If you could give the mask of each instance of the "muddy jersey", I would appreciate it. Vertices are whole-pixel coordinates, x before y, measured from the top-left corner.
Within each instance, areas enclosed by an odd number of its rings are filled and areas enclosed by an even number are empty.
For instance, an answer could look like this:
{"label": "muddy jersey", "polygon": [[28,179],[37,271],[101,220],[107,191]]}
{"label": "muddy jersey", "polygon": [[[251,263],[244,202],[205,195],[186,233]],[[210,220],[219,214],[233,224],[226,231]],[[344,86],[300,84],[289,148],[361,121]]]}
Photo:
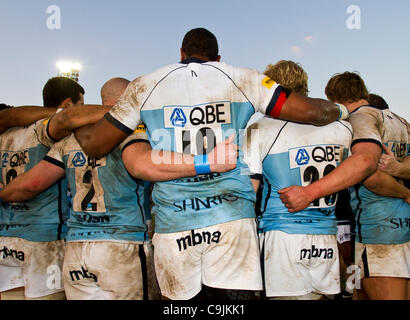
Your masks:
{"label": "muddy jersey", "polygon": [[289,213],[279,197],[278,190],[294,185],[301,186],[307,186],[333,171],[348,155],[352,136],[352,129],[348,122],[338,121],[322,127],[298,124],[264,117],[248,127],[245,133],[243,145],[244,159],[249,166],[251,176],[256,179],[263,178],[263,186],[261,206],[262,214],[259,218],[259,226],[260,232],[278,230],[292,234],[337,234],[337,223],[335,215],[335,206],[337,199],[337,195],[332,195],[315,200],[308,208],[296,213]]}
{"label": "muddy jersey", "polygon": [[106,156],[94,158],[87,156],[83,151],[73,135],[62,140],[54,145],[44,160],[65,169],[67,180],[70,186],[72,205],[70,216],[67,223],[68,227],[67,241],[105,240],[142,241],[147,239],[146,219],[143,208],[144,200],[144,185],[142,181],[132,178],[124,166],[122,159],[122,150],[132,143],[141,142],[147,142],[144,130],[138,130]]}
{"label": "muddy jersey", "polygon": [[[258,111],[274,116],[278,116],[290,92],[270,79],[254,70],[234,67],[224,63],[199,61],[194,58],[180,63],[167,66],[147,75],[138,78],[131,83],[117,105],[104,118],[126,133],[131,133],[141,120],[147,125],[147,132],[152,148],[198,155],[208,153],[217,144],[245,127],[251,115]],[[238,219],[255,217],[254,208],[255,197],[249,177],[240,174],[242,163],[236,169],[226,173],[205,175],[184,179],[155,183],[152,196],[154,204],[152,212],[155,216],[155,231],[161,233],[171,233],[205,227]]]}
{"label": "muddy jersey", "polygon": [[[369,190],[363,184],[359,184],[351,189],[351,200],[352,208],[355,214],[356,222],[356,240],[366,244],[398,244],[410,241],[410,207],[403,199],[379,196]],[[387,108],[378,108],[370,106],[363,106],[351,113],[349,121],[353,128],[354,132],[353,145],[362,142],[372,142],[381,146],[383,144],[390,148],[399,161],[409,154],[409,138],[410,126],[406,120],[396,115]]]}
{"label": "muddy jersey", "polygon": [[[0,207],[0,235],[2,236],[22,238],[31,241],[42,242],[59,240],[63,238],[66,231],[65,221],[68,215],[68,207],[66,194],[67,186],[66,180],[63,179],[45,191],[28,201],[23,202],[3,203]],[[42,160],[49,150],[49,148],[39,142],[42,140],[41,133],[37,129],[42,122],[40,121],[28,127],[17,127],[9,129],[0,135],[0,182],[6,185],[14,178],[29,170]]]}

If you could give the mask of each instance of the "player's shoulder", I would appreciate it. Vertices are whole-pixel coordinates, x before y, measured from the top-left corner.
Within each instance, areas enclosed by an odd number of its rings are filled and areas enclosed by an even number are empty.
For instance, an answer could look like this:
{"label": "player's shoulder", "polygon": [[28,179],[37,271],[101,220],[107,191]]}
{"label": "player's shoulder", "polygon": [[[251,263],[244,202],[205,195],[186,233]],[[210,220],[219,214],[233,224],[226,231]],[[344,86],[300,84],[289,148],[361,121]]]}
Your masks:
{"label": "player's shoulder", "polygon": [[350,119],[354,118],[365,117],[367,116],[370,117],[382,118],[383,116],[383,110],[379,108],[369,105],[363,105],[351,112],[350,113]]}
{"label": "player's shoulder", "polygon": [[0,140],[3,149],[6,145],[10,148],[32,147],[39,144],[35,130],[35,124],[30,124],[32,125],[17,127],[12,127],[3,132],[0,136]]}
{"label": "player's shoulder", "polygon": [[390,112],[392,116],[396,118],[398,120],[404,125],[408,128],[410,128],[410,125],[408,121],[404,118],[400,116],[393,112]]}

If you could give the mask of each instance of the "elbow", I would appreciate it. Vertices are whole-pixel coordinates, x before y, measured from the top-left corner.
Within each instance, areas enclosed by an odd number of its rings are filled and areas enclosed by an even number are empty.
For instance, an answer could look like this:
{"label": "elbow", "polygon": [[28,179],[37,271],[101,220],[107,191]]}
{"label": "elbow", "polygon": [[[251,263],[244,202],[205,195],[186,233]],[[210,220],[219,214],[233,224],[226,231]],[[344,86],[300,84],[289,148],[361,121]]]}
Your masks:
{"label": "elbow", "polygon": [[161,181],[157,178],[161,175],[156,171],[155,167],[150,166],[146,165],[139,165],[135,164],[132,168],[130,168],[129,172],[134,178],[143,180],[148,181],[154,182]]}
{"label": "elbow", "polygon": [[99,143],[100,143],[99,139],[96,139],[92,136],[88,134],[77,134],[77,132],[76,131],[75,136],[75,137],[81,148],[88,156],[93,157],[100,157],[108,154],[103,152],[103,145],[100,146]]}
{"label": "elbow", "polygon": [[363,183],[366,188],[370,190],[377,190],[377,188],[381,186],[382,182],[380,175],[376,172],[368,177]]}
{"label": "elbow", "polygon": [[375,161],[373,156],[367,154],[362,154],[358,163],[360,163],[362,167],[361,170],[363,177],[363,179],[365,179],[373,175],[377,170],[377,162]]}

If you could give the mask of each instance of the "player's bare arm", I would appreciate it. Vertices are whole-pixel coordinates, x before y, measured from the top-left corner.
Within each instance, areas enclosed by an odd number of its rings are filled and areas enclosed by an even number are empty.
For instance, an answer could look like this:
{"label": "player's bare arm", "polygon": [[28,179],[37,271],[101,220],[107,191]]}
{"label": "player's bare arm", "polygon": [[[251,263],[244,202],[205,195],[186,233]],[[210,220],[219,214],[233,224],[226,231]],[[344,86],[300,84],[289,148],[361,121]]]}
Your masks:
{"label": "player's bare arm", "polygon": [[305,209],[312,202],[316,199],[330,195],[354,185],[363,181],[377,170],[377,164],[381,155],[381,147],[375,143],[369,142],[361,142],[352,146],[352,156],[343,161],[339,166],[328,175],[306,187],[296,186],[291,186],[278,191],[281,199],[284,204],[289,210],[289,212],[296,212]]}
{"label": "player's bare arm", "polygon": [[28,171],[19,176],[14,179],[0,191],[0,199],[5,202],[26,201],[31,199],[47,189],[64,177],[65,173],[64,169],[52,164],[48,161],[42,160],[38,164]]}
{"label": "player's bare arm", "polygon": [[[125,166],[130,174],[134,177],[148,181],[166,181],[184,177],[191,177],[197,175],[194,156],[195,155],[178,153],[160,150],[152,150],[151,146],[147,143],[139,142],[130,145],[123,150],[122,157]],[[210,171],[221,173],[229,171],[235,168],[237,163],[238,147],[233,141],[235,136],[233,135],[217,145],[208,155]]]}
{"label": "player's bare arm", "polygon": [[381,171],[382,170],[378,170],[363,182],[364,186],[373,192],[381,196],[399,198],[406,200],[410,200],[410,190],[400,183],[393,177],[388,174]]}
{"label": "player's bare arm", "polygon": [[105,155],[112,151],[115,147],[121,143],[128,135],[121,130],[117,128],[104,118],[92,125],[83,126],[75,131],[75,136],[81,147],[84,152],[88,155],[92,157],[100,157]]}
{"label": "player's bare arm", "polygon": [[53,140],[57,141],[69,135],[76,129],[89,124],[93,124],[100,120],[104,115],[107,112],[112,108],[108,106],[90,105],[85,105],[83,106],[75,106],[68,108],[66,108],[51,118],[48,125],[48,131],[49,135]]}
{"label": "player's bare arm", "polygon": [[327,100],[307,97],[294,92],[292,92],[284,104],[279,117],[281,119],[295,122],[304,123],[320,126],[326,125],[339,119],[345,119],[348,115],[348,111],[343,109],[345,107],[341,105],[339,106]]}
{"label": "player's bare arm", "polygon": [[58,110],[55,108],[50,108],[35,106],[24,106],[20,107],[8,108],[0,111],[0,134],[11,127],[20,126],[26,126],[31,124],[39,120],[49,117],[54,114]]}

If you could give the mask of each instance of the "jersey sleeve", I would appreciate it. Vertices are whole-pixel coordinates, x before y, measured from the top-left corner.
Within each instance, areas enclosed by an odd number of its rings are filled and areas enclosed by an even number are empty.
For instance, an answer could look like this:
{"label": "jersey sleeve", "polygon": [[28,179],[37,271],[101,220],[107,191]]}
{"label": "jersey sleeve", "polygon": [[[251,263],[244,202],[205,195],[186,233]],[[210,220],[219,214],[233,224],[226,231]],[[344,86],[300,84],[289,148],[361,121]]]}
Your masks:
{"label": "jersey sleeve", "polygon": [[[49,118],[37,121],[35,124],[35,128],[34,129],[38,139],[40,143],[46,146],[51,148],[56,142],[56,141],[52,139],[49,133],[49,125],[50,121],[55,115],[55,114]],[[56,114],[64,109],[62,109],[61,108],[57,110]]]}
{"label": "jersey sleeve", "polygon": [[248,165],[250,172],[251,177],[259,180],[262,178],[263,168],[262,163],[266,156],[269,151],[269,143],[270,139],[264,138],[264,131],[261,125],[264,121],[264,119],[261,119],[246,128],[243,139],[242,149],[244,156],[244,162]]}
{"label": "jersey sleeve", "polygon": [[363,142],[371,142],[376,144],[382,147],[382,135],[383,135],[381,122],[379,118],[379,114],[377,110],[373,110],[369,108],[361,108],[350,114],[349,121],[353,129],[353,135],[352,146],[358,143]]}
{"label": "jersey sleeve", "polygon": [[65,142],[70,136],[58,142],[53,144],[51,148],[43,160],[44,160],[64,169],[65,169],[65,166],[63,160],[63,146]]}
{"label": "jersey sleeve", "polygon": [[140,78],[138,78],[130,83],[125,91],[119,99],[117,103],[104,117],[104,118],[117,128],[129,135],[133,134],[134,130],[136,129],[140,122],[140,105],[143,100],[141,96],[142,95],[143,87],[140,82]]}
{"label": "jersey sleeve", "polygon": [[[235,82],[240,84],[243,83],[240,88],[254,106],[257,111],[274,118],[279,118],[282,109],[291,92],[291,90],[285,88],[268,77],[254,70],[246,69],[239,69],[239,74],[235,75],[240,78]],[[241,81],[242,77],[247,77],[247,81]]]}
{"label": "jersey sleeve", "polygon": [[127,148],[129,146],[135,143],[143,142],[144,143],[149,143],[148,137],[146,131],[146,127],[144,123],[140,123],[142,124],[138,125],[134,132],[130,135],[120,144],[120,148],[121,152]]}

